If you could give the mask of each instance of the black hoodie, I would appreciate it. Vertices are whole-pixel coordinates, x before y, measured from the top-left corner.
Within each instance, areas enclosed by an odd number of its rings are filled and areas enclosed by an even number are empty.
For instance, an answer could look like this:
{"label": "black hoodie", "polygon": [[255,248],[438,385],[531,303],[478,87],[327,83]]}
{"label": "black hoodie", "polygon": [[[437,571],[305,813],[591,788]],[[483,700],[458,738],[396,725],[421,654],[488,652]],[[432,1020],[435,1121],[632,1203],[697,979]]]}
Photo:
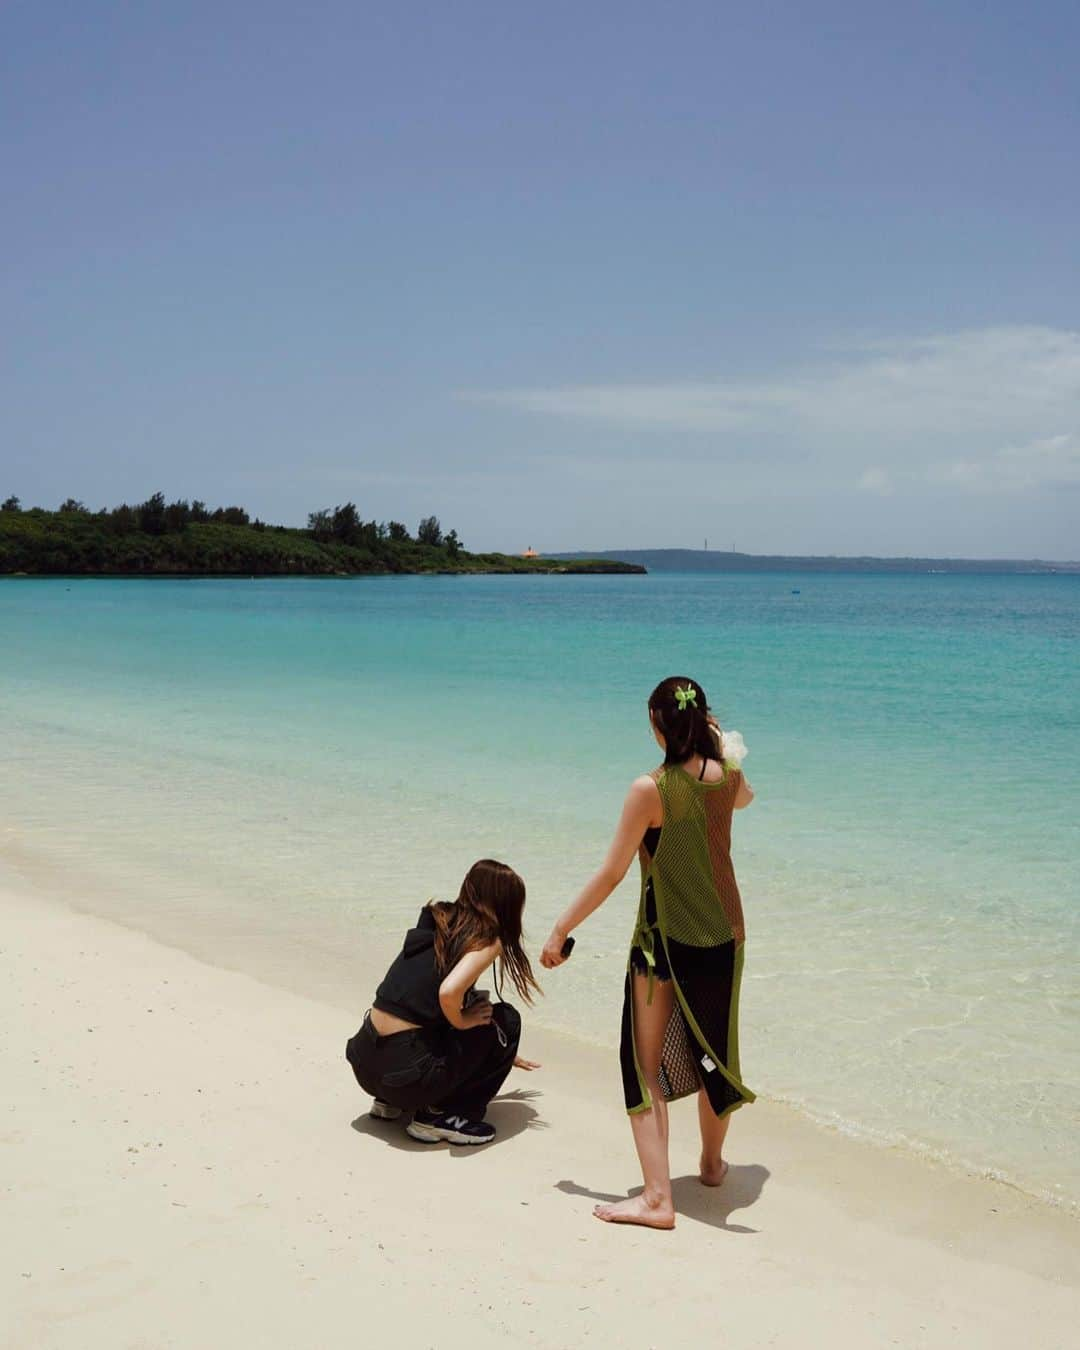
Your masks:
{"label": "black hoodie", "polygon": [[390,967],[376,992],[374,1008],[423,1027],[447,1026],[439,1001],[440,976],[436,966],[434,945],[435,922],[429,907],[421,909],[416,925],[406,933],[402,950]]}

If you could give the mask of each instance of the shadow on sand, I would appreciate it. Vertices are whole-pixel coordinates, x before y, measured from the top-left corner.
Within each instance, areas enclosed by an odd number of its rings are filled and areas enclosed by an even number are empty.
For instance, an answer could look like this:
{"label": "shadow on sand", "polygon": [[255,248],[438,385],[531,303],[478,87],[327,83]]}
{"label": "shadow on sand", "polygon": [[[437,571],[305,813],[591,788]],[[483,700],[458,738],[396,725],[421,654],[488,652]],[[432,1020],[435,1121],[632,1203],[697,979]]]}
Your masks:
{"label": "shadow on sand", "polygon": [[540,1095],[537,1091],[520,1089],[502,1094],[493,1100],[485,1118],[496,1128],[497,1134],[491,1143],[481,1147],[428,1144],[413,1139],[404,1132],[410,1116],[405,1112],[397,1121],[388,1121],[375,1118],[365,1112],[351,1122],[352,1129],[361,1134],[372,1136],[394,1148],[409,1152],[423,1153],[445,1148],[453,1157],[462,1157],[482,1153],[493,1147],[506,1142],[530,1128],[546,1128],[547,1124],[530,1103]]}
{"label": "shadow on sand", "polygon": [[[695,1174],[672,1179],[673,1198],[677,1215],[733,1233],[756,1234],[759,1230],[728,1221],[733,1212],[751,1207],[759,1198],[770,1173],[763,1165],[731,1165],[721,1187],[704,1187]],[[565,1194],[589,1198],[599,1202],[615,1202],[641,1193],[642,1187],[638,1186],[623,1194],[614,1194],[590,1189],[571,1180],[563,1180],[556,1185]]]}

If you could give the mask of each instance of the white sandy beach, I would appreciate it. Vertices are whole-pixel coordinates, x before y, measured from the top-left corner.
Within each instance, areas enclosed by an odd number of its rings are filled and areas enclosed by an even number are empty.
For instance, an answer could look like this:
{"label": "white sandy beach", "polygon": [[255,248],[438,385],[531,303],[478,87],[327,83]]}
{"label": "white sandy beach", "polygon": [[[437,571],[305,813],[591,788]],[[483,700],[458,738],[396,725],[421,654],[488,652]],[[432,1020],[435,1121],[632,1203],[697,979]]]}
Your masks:
{"label": "white sandy beach", "polygon": [[589,1215],[596,1196],[623,1195],[637,1177],[613,1056],[566,1038],[526,1033],[525,1052],[545,1061],[542,1073],[515,1073],[490,1114],[501,1134],[494,1146],[474,1151],[416,1145],[397,1127],[372,1121],[341,1053],[365,1006],[344,1011],[212,966],[128,929],[35,895],[0,893],[3,1007],[2,1247],[1,1340],[6,1350],[382,1346],[405,1347],[730,1345],[740,1347],[1062,1347],[1075,1345],[1080,1315],[1080,1225],[1073,1217],[1004,1186],[834,1135],[767,1101],[738,1113],[731,1128],[730,1177],[721,1191],[704,1190],[693,1177],[695,1111],[686,1103],[672,1111],[678,1228],[670,1235],[602,1225]]}

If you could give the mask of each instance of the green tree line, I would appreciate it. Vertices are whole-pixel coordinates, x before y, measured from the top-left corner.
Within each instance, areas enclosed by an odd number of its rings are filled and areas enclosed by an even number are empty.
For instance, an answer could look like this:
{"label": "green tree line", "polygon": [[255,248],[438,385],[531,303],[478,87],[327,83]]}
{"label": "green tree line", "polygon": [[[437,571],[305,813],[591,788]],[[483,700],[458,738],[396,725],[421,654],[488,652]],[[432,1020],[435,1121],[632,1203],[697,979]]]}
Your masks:
{"label": "green tree line", "polygon": [[456,530],[444,532],[437,516],[421,519],[414,536],[401,521],[364,521],[353,501],[310,513],[306,530],[268,524],[237,504],[212,508],[199,499],[168,501],[160,491],[141,502],[93,511],[77,498],[66,498],[54,512],[35,507],[24,510],[17,495],[0,502],[0,571],[57,572],[345,572],[453,570],[468,559]]}
{"label": "green tree line", "polygon": [[436,515],[423,517],[413,535],[402,521],[364,521],[353,501],[312,512],[304,529],[268,524],[236,504],[212,509],[199,499],[170,501],[157,492],[143,502],[92,511],[81,501],[68,497],[55,512],[36,507],[24,510],[16,495],[0,502],[0,573],[130,575],[352,575],[373,573],[598,571],[640,570],[615,563],[556,563],[492,553],[469,554],[455,529],[444,531]]}
{"label": "green tree line", "polygon": [[[239,526],[251,525],[256,531],[271,528],[281,531],[289,527],[267,525],[259,519],[252,520],[247,510],[239,506],[217,507],[211,511],[204,501],[183,499],[168,503],[160,491],[136,506],[125,504],[93,512],[79,499],[68,498],[60,504],[57,514],[95,516],[113,534],[124,535],[142,532],[153,536],[182,531],[193,523],[220,523]],[[406,542],[412,538],[407,527],[399,521],[379,522],[362,520],[354,502],[308,514],[308,532],[319,542],[335,541],[349,545],[375,545],[381,541]],[[438,517],[428,515],[419,522],[416,541],[436,547],[445,547],[452,555],[461,551],[462,543],[454,529],[444,535]],[[12,494],[0,504],[0,513],[23,514],[20,499]],[[49,515],[36,506],[25,513],[32,515]]]}

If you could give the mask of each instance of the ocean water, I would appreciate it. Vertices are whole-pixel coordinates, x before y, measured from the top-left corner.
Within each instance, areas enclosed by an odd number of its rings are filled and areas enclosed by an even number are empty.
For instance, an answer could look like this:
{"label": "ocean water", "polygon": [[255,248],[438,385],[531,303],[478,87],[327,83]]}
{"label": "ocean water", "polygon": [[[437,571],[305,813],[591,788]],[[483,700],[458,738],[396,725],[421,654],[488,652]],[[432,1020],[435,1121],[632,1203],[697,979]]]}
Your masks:
{"label": "ocean water", "polygon": [[[646,577],[420,578],[139,581],[35,578],[0,582],[0,859],[85,897],[97,908],[218,957],[366,1007],[371,992],[356,974],[371,953],[384,953],[429,895],[452,896],[472,860],[496,855],[516,866],[528,881],[527,928],[534,953],[556,915],[603,857],[628,783],[657,762],[644,700],[662,675],[684,673],[702,683],[723,724],[744,734],[756,803],[736,818],[734,851],[749,926],[741,1033],[744,1077],[756,1089],[843,1129],[928,1152],[1074,1205],[1080,1194],[1080,684],[1080,576],[656,575]],[[539,1020],[613,1045],[637,884],[633,874],[579,933],[574,959],[546,979]]]}

